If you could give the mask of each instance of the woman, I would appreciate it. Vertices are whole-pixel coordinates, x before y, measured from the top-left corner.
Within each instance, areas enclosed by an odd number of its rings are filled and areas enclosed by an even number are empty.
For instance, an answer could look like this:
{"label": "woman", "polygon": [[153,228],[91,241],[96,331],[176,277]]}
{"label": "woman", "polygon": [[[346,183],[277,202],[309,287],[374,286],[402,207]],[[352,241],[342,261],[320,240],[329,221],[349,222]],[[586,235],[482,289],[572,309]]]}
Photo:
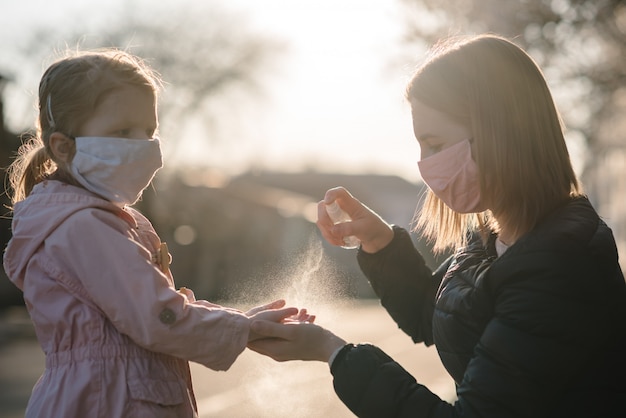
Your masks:
{"label": "woman", "polygon": [[[252,323],[254,331],[269,338],[249,343],[252,349],[280,361],[295,359],[329,361],[337,395],[359,417],[611,417],[623,416],[626,391],[626,287],[612,233],[583,194],[569,158],[558,113],[541,71],[525,52],[506,39],[489,34],[475,37],[449,40],[438,44],[407,86],[407,98],[411,106],[415,135],[421,147],[420,171],[429,191],[416,223],[424,238],[433,240],[435,251],[453,248],[455,253],[433,272],[427,266],[404,229],[388,224],[343,188],[330,189],[318,209],[318,226],[324,238],[334,245],[343,245],[343,237],[355,235],[362,243],[357,256],[361,268],[390,315],[416,343],[435,344],[444,365],[457,384],[457,400],[453,405],[443,401],[421,384],[378,348],[368,344],[349,344],[331,332],[314,324],[273,324],[264,320]],[[336,200],[353,221],[333,226],[324,207]]]}

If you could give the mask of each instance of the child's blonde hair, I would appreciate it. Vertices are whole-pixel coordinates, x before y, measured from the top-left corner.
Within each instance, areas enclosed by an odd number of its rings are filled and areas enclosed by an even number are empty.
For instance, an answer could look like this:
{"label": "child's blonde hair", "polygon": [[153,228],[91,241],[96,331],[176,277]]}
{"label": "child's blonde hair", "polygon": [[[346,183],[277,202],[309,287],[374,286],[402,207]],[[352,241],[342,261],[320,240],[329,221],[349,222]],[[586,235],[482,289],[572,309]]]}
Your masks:
{"label": "child's blonde hair", "polygon": [[[421,211],[416,217],[416,229],[421,229],[425,236],[435,241],[435,251],[463,245],[471,232],[478,230],[488,233],[504,226],[518,237],[529,231],[548,214],[570,197],[581,195],[582,190],[572,166],[564,138],[561,120],[542,72],[529,55],[510,41],[496,35],[480,35],[474,37],[450,39],[436,45],[429,60],[419,68],[408,85],[406,95],[410,103],[417,102],[442,112],[470,130],[474,143],[474,157],[479,169],[481,197],[491,210],[477,215],[456,213],[450,209],[429,190]],[[497,214],[498,225],[491,214]]]}
{"label": "child's blonde hair", "polygon": [[[55,62],[45,71],[40,82],[38,96],[38,116],[35,135],[20,147],[17,157],[8,170],[11,199],[13,204],[26,198],[37,183],[62,169],[62,165],[56,161],[50,149],[49,138],[52,133],[60,132],[71,137],[76,136],[80,128],[93,114],[99,104],[108,93],[120,87],[129,85],[148,89],[156,98],[161,86],[160,78],[143,60],[126,52],[115,49],[69,52],[63,58]],[[59,173],[64,177],[72,177],[65,173]]]}

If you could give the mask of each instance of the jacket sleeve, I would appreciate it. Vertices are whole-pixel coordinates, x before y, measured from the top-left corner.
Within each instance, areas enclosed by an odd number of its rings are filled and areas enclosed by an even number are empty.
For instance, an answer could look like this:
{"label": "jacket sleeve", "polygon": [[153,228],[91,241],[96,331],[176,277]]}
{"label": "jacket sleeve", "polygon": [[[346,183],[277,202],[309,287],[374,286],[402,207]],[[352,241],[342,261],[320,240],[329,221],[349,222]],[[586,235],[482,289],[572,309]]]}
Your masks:
{"label": "jacket sleeve", "polygon": [[[365,418],[392,417],[396,418],[423,417],[452,417],[451,406],[443,401],[424,386],[417,383],[414,377],[410,374],[380,349],[370,344],[347,344],[339,353],[332,364],[331,371],[334,378],[333,383],[335,391],[344,404],[358,417]],[[446,406],[449,411],[443,410],[443,414],[433,415],[436,410]]]}
{"label": "jacket sleeve", "polygon": [[449,260],[445,261],[434,273],[427,267],[423,258],[415,248],[408,233],[405,229],[394,226],[394,237],[388,246],[374,254],[369,254],[359,249],[357,257],[361,270],[369,281],[374,291],[380,299],[382,305],[402,330],[412,338],[414,342],[423,342],[427,345],[433,345],[432,326],[432,319],[437,289],[449,264]]}
{"label": "jacket sleeve", "polygon": [[129,226],[114,214],[103,210],[91,209],[79,211],[60,226],[46,242],[46,251],[59,267],[63,275],[70,275],[65,280],[70,283],[73,279],[79,281],[92,301],[120,332],[128,336],[137,344],[147,349],[194,361],[216,370],[226,370],[246,347],[249,330],[249,320],[245,315],[235,310],[191,302],[171,286],[167,278],[152,261],[151,252],[125,232]]}

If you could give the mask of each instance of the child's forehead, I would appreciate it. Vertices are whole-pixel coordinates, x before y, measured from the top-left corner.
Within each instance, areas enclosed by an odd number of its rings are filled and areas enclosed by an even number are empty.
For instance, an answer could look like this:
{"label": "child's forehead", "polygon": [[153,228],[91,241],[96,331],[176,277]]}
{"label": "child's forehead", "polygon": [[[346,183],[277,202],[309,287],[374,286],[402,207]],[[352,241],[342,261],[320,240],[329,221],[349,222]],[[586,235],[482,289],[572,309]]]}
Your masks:
{"label": "child's forehead", "polygon": [[86,130],[90,130],[98,131],[124,125],[125,127],[138,126],[156,129],[158,122],[155,97],[149,90],[129,86],[122,88],[118,88],[109,92],[98,104],[83,126]]}
{"label": "child's forehead", "polygon": [[112,95],[120,96],[121,95],[137,95],[145,97],[150,97],[154,99],[156,98],[156,93],[152,87],[146,84],[131,83],[120,80],[109,80],[102,83],[100,97],[103,98]]}
{"label": "child's forehead", "polygon": [[156,96],[154,92],[145,86],[140,86],[129,84],[119,84],[103,92],[98,100],[96,104],[96,110],[101,107],[112,107],[123,106],[130,103],[144,107],[156,107]]}

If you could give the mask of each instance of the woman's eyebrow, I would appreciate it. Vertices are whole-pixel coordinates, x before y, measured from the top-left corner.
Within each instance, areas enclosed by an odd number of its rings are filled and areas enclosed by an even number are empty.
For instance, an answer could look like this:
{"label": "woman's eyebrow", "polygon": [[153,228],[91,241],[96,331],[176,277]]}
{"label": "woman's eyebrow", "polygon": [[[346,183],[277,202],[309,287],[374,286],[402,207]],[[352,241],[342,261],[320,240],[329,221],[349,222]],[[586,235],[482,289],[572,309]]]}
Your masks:
{"label": "woman's eyebrow", "polygon": [[419,135],[417,139],[421,142],[425,141],[429,139],[437,138],[439,136],[432,134],[428,133],[424,133],[424,134]]}

